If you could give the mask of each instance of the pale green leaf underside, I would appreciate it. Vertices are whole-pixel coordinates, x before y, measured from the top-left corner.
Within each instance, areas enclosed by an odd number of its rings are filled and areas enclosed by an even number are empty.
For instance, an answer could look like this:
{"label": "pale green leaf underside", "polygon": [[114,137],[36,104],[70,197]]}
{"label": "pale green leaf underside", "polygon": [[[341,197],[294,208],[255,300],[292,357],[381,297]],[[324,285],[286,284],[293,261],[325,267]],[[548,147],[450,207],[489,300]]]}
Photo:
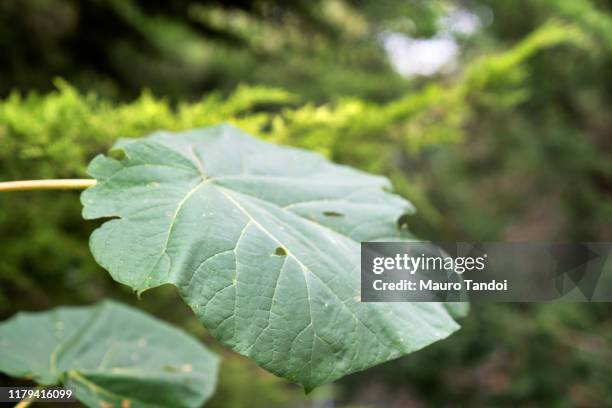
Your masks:
{"label": "pale green leaf underside", "polygon": [[31,379],[42,385],[62,385],[74,387],[76,397],[87,406],[99,408],[109,406],[137,408],[172,407],[199,407],[212,395],[216,382],[218,359],[195,340],[182,332],[141,312],[111,301],[105,301],[93,306],[83,307],[61,307],[47,312],[35,313],[21,313],[0,324],[0,371],[10,376]]}
{"label": "pale green leaf underside", "polygon": [[304,385],[308,389],[416,350],[447,336],[459,328],[442,304],[427,303],[397,304],[360,303],[360,241],[398,236],[397,219],[413,209],[408,202],[388,192],[388,180],[328,162],[319,155],[297,149],[273,145],[251,137],[228,125],[214,127],[175,134],[160,131],[144,139],[118,142],[117,147],[126,154],[122,161],[100,156],[93,160],[88,171],[99,183],[83,193],[84,218],[119,217],[109,221],[93,233],[90,245],[95,258],[116,279],[140,292],[167,282],[177,286],[182,296],[213,335],[239,353],[250,357],[269,371]]}

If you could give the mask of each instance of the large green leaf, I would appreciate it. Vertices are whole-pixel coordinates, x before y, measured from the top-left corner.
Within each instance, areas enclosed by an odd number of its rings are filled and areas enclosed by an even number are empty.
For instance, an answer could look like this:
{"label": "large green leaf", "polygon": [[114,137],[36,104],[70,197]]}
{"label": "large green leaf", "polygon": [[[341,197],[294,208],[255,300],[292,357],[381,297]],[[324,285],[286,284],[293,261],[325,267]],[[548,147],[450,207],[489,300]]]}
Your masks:
{"label": "large green leaf", "polygon": [[390,186],[387,180],[328,162],[321,156],[301,150],[265,143],[226,125],[176,134],[159,132],[140,140],[120,141],[116,147],[126,156],[120,161],[99,155],[90,165],[89,172],[99,183],[82,194],[85,219],[115,217],[92,234],[90,245],[95,258],[116,279],[140,292],[168,282],[178,287],[181,295],[216,338],[276,374],[304,385],[307,390],[345,375],[409,353],[445,337],[459,328],[442,304],[427,303],[397,304],[360,303],[360,241],[399,235],[398,218],[413,209],[408,202],[387,192]]}
{"label": "large green leaf", "polygon": [[15,377],[29,378],[43,385],[62,385],[74,387],[76,397],[90,407],[128,407],[132,408],[175,407],[200,407],[211,395],[215,387],[218,363],[216,357],[195,340],[177,329],[135,310],[114,302],[106,301],[94,306],[84,307],[60,307],[48,312],[34,313],[20,313],[11,319],[0,324],[0,371]]}

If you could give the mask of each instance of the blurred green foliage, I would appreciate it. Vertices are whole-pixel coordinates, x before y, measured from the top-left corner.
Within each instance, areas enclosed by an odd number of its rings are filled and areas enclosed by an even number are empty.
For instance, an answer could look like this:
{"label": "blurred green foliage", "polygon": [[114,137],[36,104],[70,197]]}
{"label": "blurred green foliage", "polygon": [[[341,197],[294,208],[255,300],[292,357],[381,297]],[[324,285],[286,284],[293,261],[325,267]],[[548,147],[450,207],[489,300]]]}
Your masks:
{"label": "blurred green foliage", "polygon": [[[269,141],[313,149],[338,162],[390,177],[399,193],[413,201],[418,211],[409,224],[415,235],[432,240],[612,240],[612,4],[602,0],[488,0],[456,3],[448,1],[321,1],[162,2],[128,1],[8,0],[0,4],[0,106],[0,180],[84,177],[88,161],[121,137],[139,137],[158,129],[180,130],[228,121]],[[608,305],[507,305],[475,306],[462,332],[415,355],[347,379],[329,391],[346,403],[385,406],[408,404],[444,405],[611,406],[612,311]],[[159,288],[138,301],[95,265],[87,248],[88,236],[98,223],[82,221],[77,192],[4,193],[0,198],[0,316],[8,316],[17,310],[48,308],[59,304],[86,303],[108,296],[131,302],[190,331],[220,351],[170,288]],[[380,44],[379,33],[398,32],[417,38],[434,38],[440,31],[439,19],[452,7],[464,7],[488,22],[477,33],[457,39],[462,51],[455,70],[426,77],[403,78],[393,71]],[[246,360],[226,352],[219,391],[211,406],[299,406],[312,403],[298,389],[259,370]]]}
{"label": "blurred green foliage", "polygon": [[[393,71],[384,57],[384,51],[370,37],[379,24],[395,16],[397,6],[378,7],[376,1],[347,2],[334,0],[299,0],[288,2],[280,0],[187,1],[113,0],[7,0],[0,3],[0,96],[15,88],[25,90],[33,88],[49,90],[52,76],[60,75],[78,86],[96,90],[109,96],[134,97],[144,87],[174,99],[196,98],[210,89],[230,91],[239,83],[281,86],[316,99],[346,95],[382,98],[396,96],[406,87],[400,76]],[[418,3],[402,7],[403,11],[413,10],[424,16],[422,26],[430,25],[437,8]]]}
{"label": "blurred green foliage", "polygon": [[[213,92],[198,102],[179,102],[175,106],[146,92],[132,102],[115,104],[92,93],[83,95],[62,80],[56,80],[57,91],[42,95],[32,93],[24,97],[15,92],[0,104],[0,138],[3,148],[0,154],[3,179],[84,177],[87,164],[95,154],[105,152],[118,137],[139,137],[158,129],[178,130],[201,127],[229,120],[247,131],[274,142],[295,145],[315,150],[337,161],[389,176],[395,181],[401,193],[421,202],[425,208],[431,205],[418,190],[411,191],[411,175],[401,170],[415,155],[432,146],[461,142],[465,137],[464,127],[478,105],[487,105],[492,92],[504,100],[504,110],[513,105],[524,81],[524,75],[518,75],[522,62],[537,50],[573,39],[575,34],[569,26],[548,24],[506,52],[476,60],[460,80],[447,85],[431,85],[391,102],[380,104],[347,97],[321,106],[310,103],[301,106],[299,96],[280,89],[242,86],[227,98]],[[36,283],[58,274],[58,289],[72,290],[93,270],[85,244],[89,228],[79,228],[78,205],[72,193],[22,193],[3,196],[2,230],[21,239],[10,240],[3,245],[4,256],[0,264],[0,278],[3,282],[0,300],[6,307],[8,300],[2,293],[13,286],[36,287]],[[42,265],[27,265],[32,257],[31,242],[38,242],[32,248],[41,252],[33,257],[51,257]],[[57,196],[48,207],[35,200],[51,194]],[[68,246],[74,250],[61,251]],[[35,299],[45,299],[37,294]]]}

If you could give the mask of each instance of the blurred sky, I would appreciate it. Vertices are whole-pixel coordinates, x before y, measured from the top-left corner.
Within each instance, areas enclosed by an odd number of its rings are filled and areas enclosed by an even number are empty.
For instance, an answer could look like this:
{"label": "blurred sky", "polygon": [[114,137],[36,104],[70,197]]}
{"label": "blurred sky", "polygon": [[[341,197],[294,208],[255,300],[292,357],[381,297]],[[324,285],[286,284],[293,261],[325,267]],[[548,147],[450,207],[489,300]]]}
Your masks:
{"label": "blurred sky", "polygon": [[457,60],[460,50],[460,46],[457,40],[458,36],[466,37],[476,32],[482,27],[483,23],[480,17],[466,9],[456,8],[449,11],[439,22],[439,31],[431,38],[424,39],[414,38],[404,34],[395,32],[384,33],[380,38],[394,68],[403,76],[410,77],[418,75],[429,76],[444,70],[451,70],[456,67]]}

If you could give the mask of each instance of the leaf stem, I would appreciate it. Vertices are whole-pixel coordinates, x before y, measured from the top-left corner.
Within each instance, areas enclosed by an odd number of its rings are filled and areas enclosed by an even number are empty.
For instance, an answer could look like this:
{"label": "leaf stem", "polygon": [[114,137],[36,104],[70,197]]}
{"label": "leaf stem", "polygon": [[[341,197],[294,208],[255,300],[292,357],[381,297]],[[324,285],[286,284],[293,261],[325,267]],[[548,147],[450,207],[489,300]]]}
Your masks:
{"label": "leaf stem", "polygon": [[0,192],[5,191],[15,191],[38,190],[58,190],[79,189],[83,189],[95,185],[97,181],[94,179],[51,179],[47,180],[28,180],[18,181],[0,182]]}
{"label": "leaf stem", "polygon": [[21,401],[14,406],[13,408],[25,408],[29,406],[30,404],[36,400],[36,398],[30,398]]}
{"label": "leaf stem", "polygon": [[[32,397],[25,399],[22,400],[13,407],[14,408],[25,408],[29,407],[29,405],[37,400],[37,397],[33,396]],[[40,384],[34,389],[36,390],[40,390],[43,388]]]}

